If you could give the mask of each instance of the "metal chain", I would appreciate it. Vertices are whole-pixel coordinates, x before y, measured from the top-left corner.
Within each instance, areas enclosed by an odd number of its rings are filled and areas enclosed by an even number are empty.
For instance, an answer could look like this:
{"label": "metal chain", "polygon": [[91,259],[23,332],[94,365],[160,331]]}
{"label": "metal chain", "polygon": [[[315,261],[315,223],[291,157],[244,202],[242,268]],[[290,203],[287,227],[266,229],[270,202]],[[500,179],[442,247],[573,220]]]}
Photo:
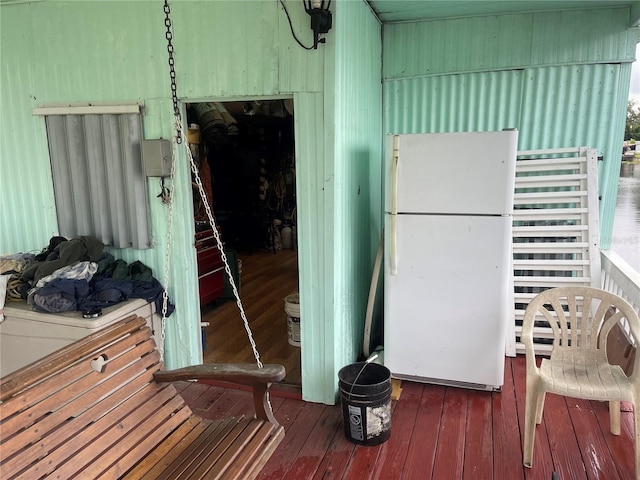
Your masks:
{"label": "metal chain", "polygon": [[165,35],[167,42],[168,59],[170,79],[174,116],[176,120],[176,142],[181,145],[182,141],[182,128],[177,128],[181,121],[181,113],[177,95],[177,90],[175,66],[174,51],[173,43],[172,22],[170,16],[171,11],[170,8],[169,1],[165,0],[164,5],[166,33]]}
{"label": "metal chain", "polygon": [[[177,155],[177,145],[182,142],[181,128],[176,128],[176,142],[173,147],[170,172],[171,184],[167,190],[167,194],[163,201],[168,205],[167,232],[167,237],[164,266],[164,288],[162,297],[161,326],[159,352],[161,361],[164,361],[164,349],[166,333],[166,323],[169,299],[168,298],[168,293],[170,277],[170,272],[173,216],[175,167]],[[180,111],[177,96],[177,91],[175,67],[172,26],[170,15],[170,8],[168,0],[165,0],[164,5],[167,47],[170,78],[173,104],[174,108],[174,117],[177,122],[180,118]]]}
{"label": "metal chain", "polygon": [[166,201],[168,202],[167,233],[167,240],[165,253],[164,270],[164,287],[162,301],[161,334],[160,339],[159,352],[161,361],[164,361],[164,348],[166,332],[166,321],[169,301],[168,296],[168,292],[170,276],[171,253],[173,224],[174,192],[174,182],[178,143],[176,142],[173,146],[172,158],[171,162],[170,175],[172,182],[168,189],[168,193]]}
{"label": "metal chain", "polygon": [[[165,326],[168,302],[167,287],[169,279],[169,272],[173,207],[175,165],[177,156],[177,145],[182,143],[184,132],[177,94],[174,54],[172,42],[173,36],[171,30],[172,25],[170,15],[170,8],[168,0],[164,0],[164,5],[167,47],[169,58],[172,98],[174,109],[175,127],[176,135],[170,174],[172,181],[169,196],[168,228],[167,245],[165,263],[165,290],[163,294],[161,342],[160,353],[162,359],[164,348]],[[254,338],[239,295],[217,227],[213,214],[196,165],[189,146],[185,144],[185,148],[193,175],[209,221],[219,251],[244,325],[258,368],[263,368]]]}
{"label": "metal chain", "polygon": [[186,148],[189,160],[196,184],[206,212],[217,246],[224,264],[226,273],[236,301],[255,359],[259,368],[263,367],[257,347],[254,339],[237,289],[219,233],[202,183],[199,174],[197,166],[189,148]]}

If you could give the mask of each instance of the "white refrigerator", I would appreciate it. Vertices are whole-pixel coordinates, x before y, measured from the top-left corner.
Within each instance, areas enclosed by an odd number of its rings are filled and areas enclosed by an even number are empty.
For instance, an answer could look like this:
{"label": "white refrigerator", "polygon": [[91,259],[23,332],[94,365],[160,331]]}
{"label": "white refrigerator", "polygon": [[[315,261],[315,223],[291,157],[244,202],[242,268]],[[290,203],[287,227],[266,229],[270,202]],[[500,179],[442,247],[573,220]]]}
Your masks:
{"label": "white refrigerator", "polygon": [[499,390],[503,384],[507,322],[513,321],[513,289],[511,285],[511,262],[512,220],[517,142],[517,130],[506,130],[497,132],[389,135],[387,139],[385,207],[384,362],[395,378],[486,390]]}

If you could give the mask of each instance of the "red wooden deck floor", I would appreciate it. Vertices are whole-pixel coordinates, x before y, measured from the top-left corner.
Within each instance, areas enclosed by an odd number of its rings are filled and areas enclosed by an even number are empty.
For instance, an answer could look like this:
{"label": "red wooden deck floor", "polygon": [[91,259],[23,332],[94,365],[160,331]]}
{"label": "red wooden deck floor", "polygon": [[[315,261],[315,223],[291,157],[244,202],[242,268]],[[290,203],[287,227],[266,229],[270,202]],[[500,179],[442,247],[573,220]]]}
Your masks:
{"label": "red wooden deck floor", "polygon": [[[390,439],[382,445],[371,447],[356,446],[345,438],[340,407],[310,403],[276,393],[270,397],[276,417],[286,429],[285,438],[266,465],[258,479],[394,479],[465,479],[484,480],[551,479],[553,471],[557,471],[561,480],[588,479],[635,479],[633,414],[629,405],[623,404],[622,435],[614,436],[609,433],[607,404],[548,395],[542,423],[537,427],[533,469],[522,467],[522,443],[525,390],[525,372],[524,357],[506,358],[505,383],[501,393],[492,393],[403,382],[400,400],[392,402],[393,415]],[[197,413],[208,418],[252,412],[252,401],[248,392],[200,384],[182,383],[182,394]]]}

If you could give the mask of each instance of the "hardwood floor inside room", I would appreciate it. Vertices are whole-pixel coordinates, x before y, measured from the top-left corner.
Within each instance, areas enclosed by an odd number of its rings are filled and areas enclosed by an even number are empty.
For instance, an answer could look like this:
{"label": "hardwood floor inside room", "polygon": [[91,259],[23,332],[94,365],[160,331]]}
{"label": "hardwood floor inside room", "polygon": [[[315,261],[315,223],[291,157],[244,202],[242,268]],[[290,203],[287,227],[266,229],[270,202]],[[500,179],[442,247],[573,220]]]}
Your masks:
{"label": "hardwood floor inside room", "polygon": [[[285,366],[287,373],[285,384],[301,385],[301,370],[300,347],[290,345],[288,341],[288,332],[285,309],[285,296],[298,292],[298,273],[297,250],[280,250],[276,252],[264,250],[248,254],[238,254],[241,265],[240,296],[262,363],[277,363]],[[210,324],[206,329],[206,348],[204,354],[204,363],[219,363],[256,362],[248,338],[236,301],[231,299],[224,302],[213,303],[202,307],[202,321]]]}

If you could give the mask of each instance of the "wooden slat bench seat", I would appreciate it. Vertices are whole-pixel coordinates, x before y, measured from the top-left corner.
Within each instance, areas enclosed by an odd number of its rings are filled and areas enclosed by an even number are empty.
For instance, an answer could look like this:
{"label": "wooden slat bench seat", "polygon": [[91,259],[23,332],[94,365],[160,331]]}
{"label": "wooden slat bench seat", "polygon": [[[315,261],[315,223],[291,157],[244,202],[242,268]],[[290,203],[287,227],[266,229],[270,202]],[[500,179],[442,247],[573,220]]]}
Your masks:
{"label": "wooden slat bench seat", "polygon": [[[255,477],[284,436],[284,431],[273,416],[268,398],[268,384],[284,379],[284,366],[267,364],[262,368],[252,365],[207,364],[168,372],[161,370],[162,364],[150,331],[143,318],[130,317],[78,341],[38,361],[0,379],[0,479],[11,479],[145,479],[250,479]],[[252,386],[256,416],[235,417],[209,421],[196,416],[169,382],[188,379],[218,379]]]}

